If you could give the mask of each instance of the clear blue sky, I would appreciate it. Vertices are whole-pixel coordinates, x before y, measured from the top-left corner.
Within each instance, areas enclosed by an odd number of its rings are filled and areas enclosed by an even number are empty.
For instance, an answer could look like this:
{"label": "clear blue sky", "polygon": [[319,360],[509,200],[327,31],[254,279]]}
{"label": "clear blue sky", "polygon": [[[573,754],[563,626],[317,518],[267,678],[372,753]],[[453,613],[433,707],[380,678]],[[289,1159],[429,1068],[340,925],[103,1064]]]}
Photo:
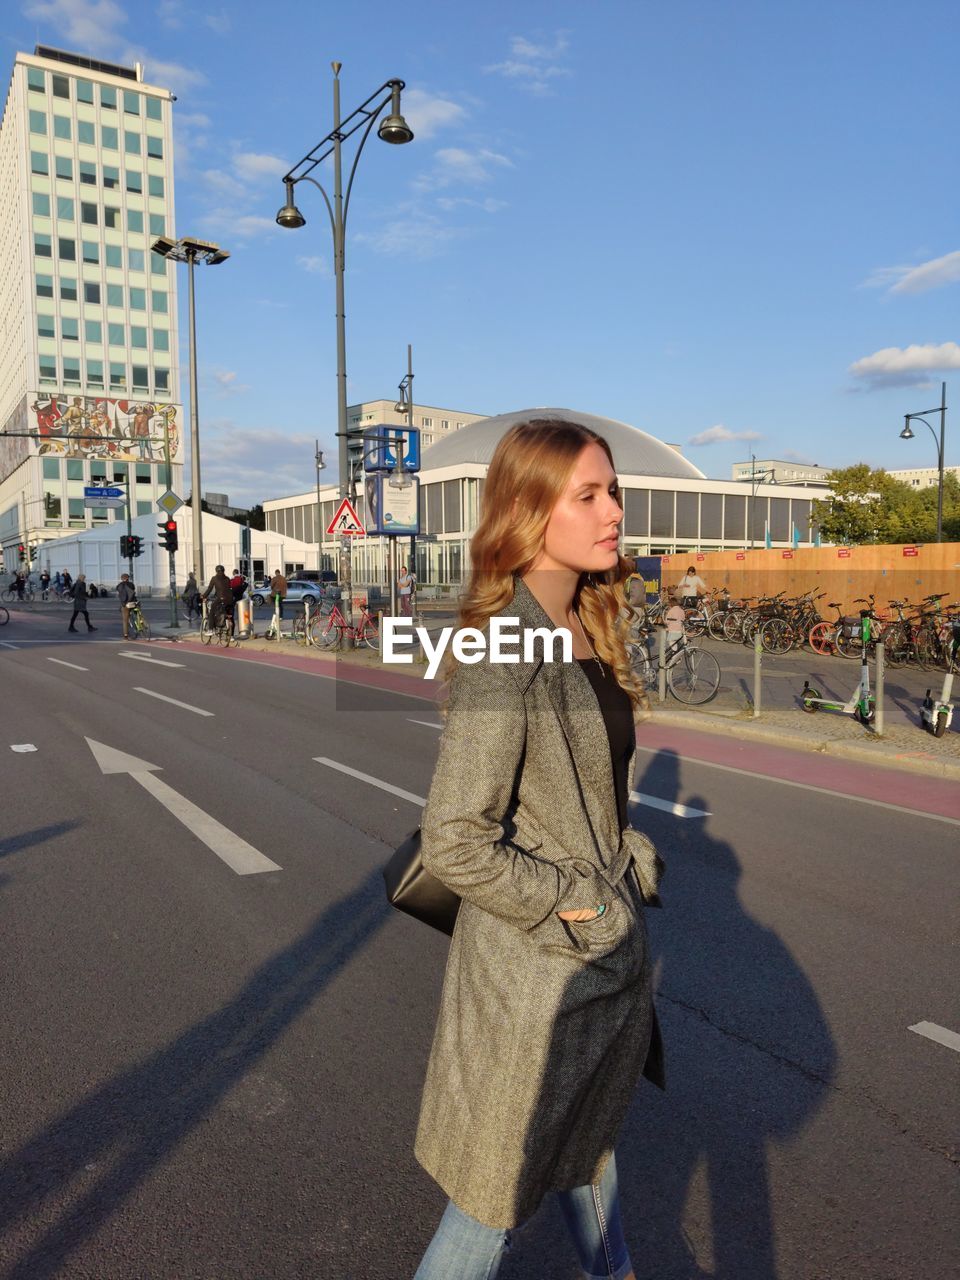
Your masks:
{"label": "clear blue sky", "polygon": [[[350,401],[394,396],[413,343],[418,401],[491,414],[542,404],[579,408],[621,419],[675,442],[709,475],[727,478],[731,462],[756,454],[843,465],[862,460],[889,467],[934,465],[935,446],[923,427],[910,445],[897,439],[903,413],[938,404],[941,378],[960,408],[960,245],[956,152],[958,11],[954,0],[771,3],[767,0],[485,4],[365,2],[350,4],[89,0],[19,0],[6,8],[1,31],[9,56],[40,41],[116,59],[143,58],[149,81],[172,86],[177,100],[177,231],[220,241],[233,257],[197,278],[204,484],[244,503],[311,487],[315,435],[335,462],[335,331],[330,229],[319,193],[304,184],[297,196],[308,225],[295,233],[273,225],[283,194],[279,176],[332,127],[330,60],[340,59],[345,114],[392,75],[407,80],[406,111],[418,137],[409,147],[389,147],[372,138],[361,159],[347,231],[347,334]],[[948,463],[960,461],[957,408],[948,419]]]}

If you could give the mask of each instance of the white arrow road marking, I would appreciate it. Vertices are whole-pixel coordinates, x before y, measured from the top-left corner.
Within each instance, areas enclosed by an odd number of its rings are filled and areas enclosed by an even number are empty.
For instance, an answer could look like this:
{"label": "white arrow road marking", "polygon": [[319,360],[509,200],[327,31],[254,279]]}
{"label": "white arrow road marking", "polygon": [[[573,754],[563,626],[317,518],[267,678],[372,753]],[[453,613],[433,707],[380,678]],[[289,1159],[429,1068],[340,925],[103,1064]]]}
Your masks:
{"label": "white arrow road marking", "polygon": [[409,722],[437,729],[442,729],[443,725],[438,723],[425,721],[417,719],[408,718],[407,718]]}
{"label": "white arrow road marking", "polygon": [[936,1024],[926,1021],[908,1027],[909,1030],[956,1051],[960,1053],[960,1035]]}
{"label": "white arrow road marking", "polygon": [[32,744],[11,744],[11,750],[15,752],[22,753],[33,752],[37,751],[37,747]]}
{"label": "white arrow road marking", "polygon": [[711,816],[709,812],[690,807],[674,802],[664,800],[647,794],[631,791],[630,796],[630,801],[648,806],[671,814],[678,817],[686,818]]}
{"label": "white arrow road marking", "polygon": [[215,713],[197,707],[179,700],[145,688],[135,686],[134,691],[150,696],[187,710],[202,716],[212,717]]}
{"label": "white arrow road marking", "polygon": [[53,663],[80,671],[88,671],[89,669],[80,665],[50,657],[47,657],[47,660]]}
{"label": "white arrow road marking", "polygon": [[175,667],[182,668],[185,664],[167,661],[149,657],[143,654],[132,652],[120,651],[119,656],[140,661],[168,667]]}
{"label": "white arrow road marking", "polygon": [[93,740],[85,738],[103,774],[127,773],[154,797],[236,873],[242,875],[283,869],[154,775],[160,767]]}
{"label": "white arrow road marking", "polygon": [[425,798],[364,773],[325,757],[315,757],[314,760],[331,768],[370,784],[422,807],[426,804]]}

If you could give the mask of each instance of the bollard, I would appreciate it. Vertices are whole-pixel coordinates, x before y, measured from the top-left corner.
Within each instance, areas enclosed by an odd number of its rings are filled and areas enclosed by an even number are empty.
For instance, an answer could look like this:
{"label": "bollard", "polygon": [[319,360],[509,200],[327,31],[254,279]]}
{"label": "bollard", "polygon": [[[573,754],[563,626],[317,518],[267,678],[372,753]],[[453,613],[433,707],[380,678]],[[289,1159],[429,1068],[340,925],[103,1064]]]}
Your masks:
{"label": "bollard", "polygon": [[885,674],[885,649],[883,641],[877,641],[875,648],[876,669],[875,712],[873,728],[875,736],[882,737],[884,732],[884,696]]}
{"label": "bollard", "polygon": [[666,629],[662,626],[659,630],[658,649],[658,702],[663,703],[666,699]]}
{"label": "bollard", "polygon": [[754,636],[754,685],[752,718],[759,718],[761,713],[762,693],[762,680],[761,676],[762,660],[762,643],[759,632]]}

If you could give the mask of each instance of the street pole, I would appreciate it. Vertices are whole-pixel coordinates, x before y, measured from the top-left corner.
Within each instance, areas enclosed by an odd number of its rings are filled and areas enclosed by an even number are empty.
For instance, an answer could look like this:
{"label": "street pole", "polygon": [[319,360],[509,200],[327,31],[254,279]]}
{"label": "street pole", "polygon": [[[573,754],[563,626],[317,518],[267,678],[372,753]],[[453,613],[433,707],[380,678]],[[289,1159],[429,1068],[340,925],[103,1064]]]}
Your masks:
{"label": "street pole", "polygon": [[[170,628],[179,629],[180,625],[176,605],[176,579],[175,552],[169,551],[168,556],[169,585],[170,603]],[[172,492],[173,479],[172,474],[172,462],[170,452],[169,427],[169,420],[164,418],[164,447],[165,469],[165,481],[167,492]]]}
{"label": "street pole", "polygon": [[323,465],[322,453],[319,447],[319,441],[315,439],[316,487],[316,520],[318,563],[317,568],[319,573],[322,569],[322,554],[323,532],[321,515],[322,509],[320,494],[320,472]]}
{"label": "street pole", "polygon": [[[133,464],[128,461],[126,473],[126,513],[127,543],[128,549],[130,546],[130,538],[132,534],[131,496],[130,485],[130,468]],[[131,580],[135,581],[133,566],[133,557],[128,554],[128,570]]]}
{"label": "street pole", "polygon": [[[408,344],[408,369],[407,373],[408,393],[407,411],[408,427],[412,434],[414,427],[414,405],[412,397],[412,383],[414,378],[412,360],[412,344]],[[411,617],[415,616],[416,610],[416,536],[411,534],[408,571],[413,574],[414,588],[411,594]],[[412,443],[413,437],[411,433],[410,438]]]}
{"label": "street pole", "polygon": [[942,384],[940,415],[940,431],[938,455],[938,485],[937,532],[937,542],[941,543],[943,539],[943,514],[944,480],[945,428],[946,400],[946,385],[945,380]]}
{"label": "street pole", "polygon": [[[350,467],[347,428],[347,383],[345,350],[344,249],[344,236],[340,120],[340,89],[339,74],[342,64],[336,61],[331,64],[334,73],[333,94],[334,223],[333,227],[336,297],[337,384],[339,493],[341,501],[350,496]],[[349,535],[341,534],[339,546],[339,578],[341,586],[341,608],[346,624],[343,642],[348,649],[354,647],[349,628],[353,626],[352,607],[352,549]]]}
{"label": "street pole", "polygon": [[754,527],[755,505],[756,491],[755,456],[751,451],[751,498],[749,522],[750,524],[750,550],[754,549]]}
{"label": "street pole", "polygon": [[186,255],[189,287],[189,340],[190,388],[191,446],[193,567],[198,586],[202,590],[205,579],[202,534],[202,519],[197,377],[195,291],[194,283],[195,263],[195,253],[189,250]]}

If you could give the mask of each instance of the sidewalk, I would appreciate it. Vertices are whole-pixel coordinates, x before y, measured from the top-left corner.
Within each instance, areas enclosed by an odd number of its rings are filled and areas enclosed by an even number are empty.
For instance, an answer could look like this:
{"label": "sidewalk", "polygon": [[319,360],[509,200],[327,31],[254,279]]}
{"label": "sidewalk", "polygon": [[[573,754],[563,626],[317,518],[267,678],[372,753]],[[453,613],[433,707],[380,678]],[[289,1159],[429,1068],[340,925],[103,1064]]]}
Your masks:
{"label": "sidewalk", "polygon": [[[653,690],[653,720],[691,730],[756,741],[807,752],[822,753],[883,767],[894,768],[960,781],[960,714],[944,737],[938,740],[917,727],[902,723],[888,726],[881,740],[850,717],[827,712],[808,715],[796,707],[766,708],[758,720],[751,719],[750,708],[719,700],[699,709],[686,709],[668,693],[666,702],[658,704]],[[382,677],[389,676],[389,687],[429,698],[434,683],[423,679],[423,662],[410,665],[384,665],[378,653],[366,648],[327,653],[310,646],[299,646],[291,638],[278,642],[258,636],[227,652],[240,656],[246,651],[327,665],[342,664],[350,668],[350,678],[362,682],[367,671],[373,683],[382,684]],[[154,628],[154,636],[167,640],[200,643],[199,631]],[[425,620],[431,631],[444,623]],[[218,652],[216,645],[206,651]]]}

